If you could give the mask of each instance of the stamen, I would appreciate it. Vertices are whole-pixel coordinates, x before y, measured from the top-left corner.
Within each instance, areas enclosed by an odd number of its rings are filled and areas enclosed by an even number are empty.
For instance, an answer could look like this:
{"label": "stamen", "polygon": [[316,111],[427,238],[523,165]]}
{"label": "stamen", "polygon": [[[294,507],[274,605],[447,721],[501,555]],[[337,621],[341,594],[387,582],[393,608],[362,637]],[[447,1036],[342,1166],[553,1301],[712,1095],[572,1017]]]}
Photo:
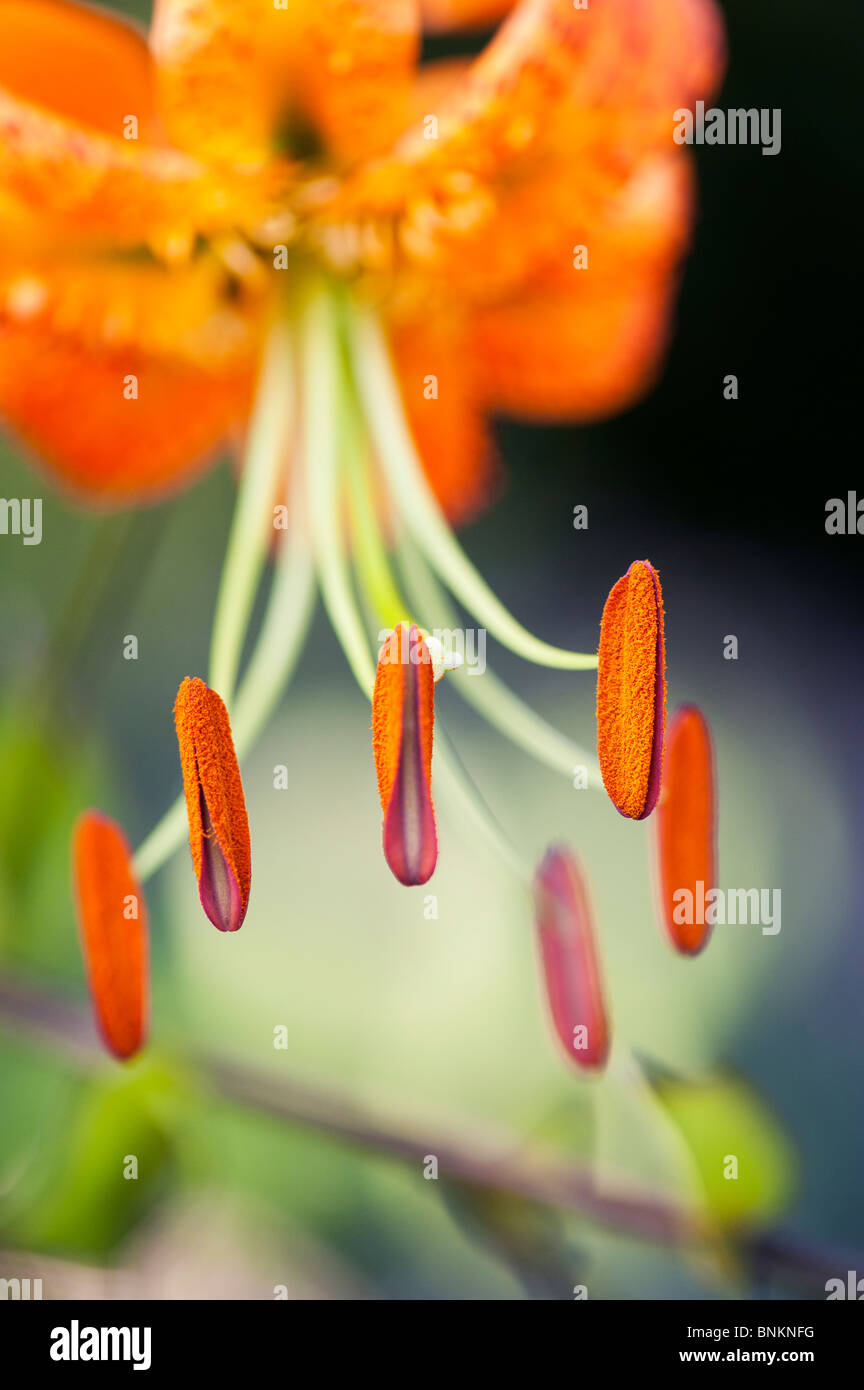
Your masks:
{"label": "stamen", "polygon": [[[306,638],[314,604],[315,585],[311,554],[302,521],[302,468],[294,467],[291,488],[287,502],[289,527],[282,535],[276,558],[274,575],[262,628],[237,694],[232,720],[236,753],[241,761],[254,743],[290,680]],[[186,798],[181,794],[138,848],[133,863],[140,880],[145,882],[179,849],[188,833]]]}
{"label": "stamen", "polygon": [[104,1040],[115,1056],[124,1061],[138,1052],[145,1042],[149,994],[147,918],[146,904],[134,874],[125,835],[115,822],[94,810],[81,815],[74,832],[75,886],[83,950],[94,1011]]}
{"label": "stamen", "polygon": [[711,932],[711,922],[689,921],[677,921],[675,916],[681,916],[680,902],[676,903],[675,894],[686,888],[695,903],[702,892],[707,895],[716,885],[714,760],[710,730],[700,711],[693,705],[681,705],[672,717],[667,734],[663,785],[656,815],[656,838],[659,868],[659,891],[664,924],[674,948],[684,955],[696,955],[705,947]]}
{"label": "stamen", "polygon": [[251,881],[250,837],[243,790],[227,712],[219,695],[198,678],[186,678],[180,686],[174,710],[189,823],[190,850],[199,887],[199,896],[206,915],[219,931],[234,932],[241,926],[247,910]]}
{"label": "stamen", "polygon": [[581,1069],[601,1069],[605,1064],[609,1049],[609,1029],[604,1000],[591,911],[583,875],[575,856],[565,848],[555,847],[548,852],[536,875],[534,889],[536,919],[548,1001],[555,1029],[567,1059]]}
{"label": "stamen", "polygon": [[[436,783],[457,812],[477,830],[505,865],[524,886],[530,887],[531,872],[501,827],[465,769],[444,730],[439,728],[436,735],[435,768]],[[369,507],[364,521],[368,532],[364,545],[356,547],[355,556],[359,581],[366,598],[382,626],[390,626],[376,607],[376,594],[382,591],[380,578],[383,573],[383,592],[389,595],[398,610],[404,613],[407,607],[394,582],[374,510]]]}
{"label": "stamen", "polygon": [[606,792],[621,815],[639,820],[646,818],[655,807],[660,789],[665,723],[665,656],[663,602],[659,576],[649,561],[635,561],[613,587],[602,612],[597,690],[598,753]]}
{"label": "stamen", "polygon": [[346,320],[352,366],[378,456],[403,522],[434,569],[459,600],[504,645],[533,663],[560,669],[577,670],[596,669],[596,655],[571,652],[550,645],[533,636],[506,609],[461,549],[446,521],[424,473],[407,421],[383,333],[373,313],[348,305]]}
{"label": "stamen", "polygon": [[431,771],[434,713],[434,685],[430,654],[417,626],[399,623],[381,647],[372,700],[373,750],[383,813],[383,843],[386,860],[396,878],[408,887],[423,884],[431,877],[437,861],[438,847],[431,787]]}

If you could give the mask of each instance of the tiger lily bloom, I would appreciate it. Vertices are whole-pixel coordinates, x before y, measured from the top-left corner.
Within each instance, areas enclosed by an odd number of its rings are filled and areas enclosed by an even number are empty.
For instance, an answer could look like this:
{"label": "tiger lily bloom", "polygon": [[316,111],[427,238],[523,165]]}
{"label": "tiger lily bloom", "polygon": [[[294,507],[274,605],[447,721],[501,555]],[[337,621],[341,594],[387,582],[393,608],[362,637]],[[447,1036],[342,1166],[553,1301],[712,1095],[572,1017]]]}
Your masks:
{"label": "tiger lily bloom", "polygon": [[[596,0],[583,12],[567,0],[385,0],[207,0],[156,0],[149,40],[125,21],[71,0],[0,0],[0,418],[69,489],[101,504],[153,498],[175,489],[243,433],[273,317],[297,318],[315,271],[338,286],[388,343],[384,369],[406,415],[434,498],[451,520],[465,519],[485,503],[492,474],[484,416],[495,411],[531,419],[587,420],[611,414],[645,391],[658,371],[693,210],[690,156],[672,141],[672,112],[713,91],[722,63],[722,34],[712,0]],[[478,59],[417,66],[422,29],[494,19],[513,10]],[[300,343],[290,370],[302,380],[312,366]]]}
{"label": "tiger lily bloom", "polygon": [[129,848],[122,830],[114,821],[94,810],[81,815],[74,832],[74,882],[83,951],[95,1017],[107,1047],[119,1060],[127,1060],[140,1050],[146,1038],[149,997],[147,914],[144,898],[133,871]]}
{"label": "tiger lily bloom", "polygon": [[[451,529],[485,505],[497,475],[486,420],[497,413],[534,421],[595,421],[628,406],[649,388],[660,370],[694,213],[690,152],[673,143],[673,112],[712,95],[723,65],[722,30],[713,0],[518,0],[156,0],[149,37],[107,13],[65,0],[0,0],[0,419],[70,492],[101,506],[153,500],[182,486],[229,446],[242,452],[237,501],[216,608],[207,688],[229,709],[237,757],[242,757],[284,690],[304,641],[316,587],[356,680],[375,705],[375,743],[387,859],[398,878],[422,883],[434,867],[437,841],[430,786],[431,712],[427,672],[376,672],[364,608],[385,635],[407,620],[434,662],[439,632],[462,632],[445,588],[482,632],[533,663],[562,670],[596,670],[598,656],[552,645],[524,629],[475,570]],[[239,817],[219,825],[186,704],[177,710],[193,856],[205,910],[223,931],[239,927],[248,899],[248,866]],[[600,783],[594,757],[548,725],[486,669],[481,681],[457,670],[452,685],[501,731],[554,770]],[[422,30],[496,21],[504,20],[476,59],[418,65]],[[186,813],[177,805],[147,839],[133,861],[142,880],[177,846]],[[495,837],[440,728],[436,733],[435,771]],[[241,655],[268,553],[274,560],[265,620],[241,680]],[[651,776],[623,813],[647,815]],[[220,774],[234,783],[233,750]]]}
{"label": "tiger lily bloom", "polygon": [[696,955],[705,947],[711,932],[711,922],[698,921],[681,909],[685,889],[691,903],[702,901],[716,886],[716,826],[714,765],[711,733],[703,714],[694,705],[681,705],[675,712],[669,724],[663,784],[655,821],[661,917],[672,944],[681,955]]}

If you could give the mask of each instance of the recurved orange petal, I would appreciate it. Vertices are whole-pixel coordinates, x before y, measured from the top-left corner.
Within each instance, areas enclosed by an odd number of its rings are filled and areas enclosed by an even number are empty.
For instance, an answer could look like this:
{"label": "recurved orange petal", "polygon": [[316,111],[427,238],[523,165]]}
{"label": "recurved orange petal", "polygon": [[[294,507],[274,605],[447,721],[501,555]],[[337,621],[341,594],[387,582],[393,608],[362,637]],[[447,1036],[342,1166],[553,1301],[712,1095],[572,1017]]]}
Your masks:
{"label": "recurved orange petal", "polygon": [[498,471],[492,438],[486,424],[475,379],[471,345],[462,323],[443,310],[423,322],[413,321],[395,326],[391,336],[394,359],[398,371],[406,411],[424,468],[435,494],[452,523],[463,523],[478,513],[489,500]]}
{"label": "recurved orange petal", "polygon": [[279,59],[296,34],[293,14],[265,0],[156,0],[149,41],[156,63],[159,108],[172,141],[203,159],[231,163],[258,163],[273,155],[279,104],[291,97],[288,91],[278,92],[277,77]]}
{"label": "recurved orange petal", "polygon": [[0,0],[0,194],[13,195],[45,222],[61,224],[64,247],[73,235],[169,249],[175,254],[191,245],[196,233],[229,229],[246,215],[263,216],[270,206],[270,194],[247,172],[222,179],[187,154],[165,147],[163,126],[156,107],[156,72],[146,41],[131,25],[105,11],[63,0]]}
{"label": "recurved orange petal", "polygon": [[434,716],[434,676],[429,650],[417,626],[401,622],[385,640],[379,655],[372,705],[373,752],[384,819],[383,824],[383,843],[385,858],[395,877],[408,887],[425,883],[431,876],[437,863],[437,834],[431,792],[431,766]]}
{"label": "recurved orange petal", "polygon": [[202,905],[210,921],[222,932],[237,931],[245,919],[251,884],[251,848],[245,800],[227,712],[221,697],[198,678],[185,678],[179,689],[174,710],[190,832],[190,847]]}
{"label": "recurved orange petal", "polygon": [[586,278],[582,285],[566,294],[552,290],[526,295],[512,303],[477,312],[472,328],[472,356],[479,381],[479,396],[493,412],[539,421],[590,421],[627,407],[651,386],[659,372],[668,336],[671,309],[669,285],[650,280],[635,285],[608,283],[601,285]]}
{"label": "recurved orange petal", "polygon": [[146,1036],[149,999],[147,912],[144,897],[134,875],[128,843],[121,829],[114,821],[94,810],[82,815],[75,828],[73,844],[75,890],[83,951],[95,1016],[107,1046],[121,1061],[130,1058],[142,1047]]}
{"label": "recurved orange petal", "polygon": [[327,148],[344,162],[356,162],[384,149],[403,131],[411,116],[411,90],[419,53],[420,23],[417,0],[320,0],[312,5],[295,0],[301,6],[302,16],[297,74],[304,110]]}
{"label": "recurved orange petal", "polygon": [[235,164],[265,161],[279,151],[304,154],[310,141],[342,160],[354,160],[386,147],[408,123],[410,87],[419,46],[419,17],[416,0],[281,0],[278,5],[261,0],[158,0],[150,40],[157,63],[160,107],[173,139],[182,147],[213,161]]}
{"label": "recurved orange petal", "polygon": [[[480,278],[475,301],[497,283],[513,290],[534,273],[538,259],[557,257],[563,271],[569,269],[574,241],[596,242],[610,209],[647,159],[670,154],[673,110],[710,94],[722,68],[722,32],[714,0],[623,0],[576,9],[570,0],[522,0],[459,84],[442,92],[434,108],[411,127],[390,155],[367,165],[341,194],[339,215],[391,221],[394,241],[408,262],[461,283]],[[416,235],[417,209],[424,212],[424,236]],[[431,138],[427,116],[434,115],[436,124]],[[686,163],[686,151],[677,150],[678,163]]]}
{"label": "recurved orange petal", "polygon": [[660,899],[663,921],[673,946],[682,954],[694,955],[704,949],[711,931],[711,924],[697,919],[695,908],[716,885],[716,843],[714,762],[711,732],[701,712],[694,705],[683,705],[677,708],[669,723],[664,763],[663,786],[655,817]]}
{"label": "recurved orange petal", "polygon": [[251,362],[247,368],[200,368],[178,360],[146,356],[134,348],[86,350],[77,342],[37,326],[6,321],[0,322],[0,418],[7,428],[74,493],[111,505],[156,499],[186,480],[217,455],[246,418],[252,389]]}
{"label": "recurved orange petal", "polygon": [[150,140],[156,135],[154,70],[145,35],[121,16],[70,0],[0,0],[0,88],[22,99],[108,135],[120,139],[128,116],[136,117],[139,138]]}
{"label": "recurved orange petal", "polygon": [[580,1069],[597,1070],[605,1065],[609,1049],[609,1028],[591,910],[585,880],[576,856],[564,847],[552,847],[534,877],[535,914],[548,1004],[555,1030],[568,1061]]}
{"label": "recurved orange petal", "polygon": [[650,814],[656,804],[660,789],[665,727],[665,655],[663,603],[659,575],[648,560],[634,562],[613,587],[606,601],[601,622],[597,694],[598,753],[604,785],[619,814],[641,821]]}
{"label": "recurved orange petal", "polygon": [[197,231],[229,226],[238,215],[237,199],[232,206],[228,192],[204,167],[183,153],[90,129],[20,98],[0,87],[0,188],[36,213],[62,227],[64,234],[134,245],[190,246]]}

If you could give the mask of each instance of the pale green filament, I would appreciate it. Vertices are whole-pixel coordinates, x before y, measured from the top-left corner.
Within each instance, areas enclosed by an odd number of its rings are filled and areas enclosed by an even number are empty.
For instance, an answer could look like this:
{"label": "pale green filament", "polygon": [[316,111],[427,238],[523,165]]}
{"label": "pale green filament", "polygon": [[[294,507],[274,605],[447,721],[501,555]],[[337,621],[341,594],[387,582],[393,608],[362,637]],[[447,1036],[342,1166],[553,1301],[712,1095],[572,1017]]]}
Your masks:
{"label": "pale green filament", "polygon": [[453,748],[448,736],[439,727],[436,731],[434,749],[436,785],[443,788],[453,807],[478,829],[484,839],[526,889],[530,891],[533,873],[496,819]]}
{"label": "pale green filament", "polygon": [[393,629],[400,621],[412,621],[405,601],[395,585],[379,530],[369,483],[368,446],[364,439],[357,449],[349,451],[346,464],[356,570],[363,576],[363,588],[383,627]]}
{"label": "pale green filament", "polygon": [[142,884],[161,868],[182,844],[189,832],[185,798],[182,794],[175,801],[142,843],[133,858],[132,864],[135,875]]}
{"label": "pale green filament", "polygon": [[[432,633],[435,629],[454,630],[460,626],[440,585],[418,549],[403,532],[395,546],[411,604],[406,600],[395,585],[371,496],[368,458],[353,450],[347,462],[351,499],[357,573],[362,577],[362,586],[384,627],[392,628],[401,620],[411,621],[411,610],[423,616],[420,625]],[[470,675],[466,666],[453,671],[448,678],[460,695],[511,741],[546,766],[572,779],[578,770],[584,768],[588,787],[603,788],[598,761],[588,750],[559,732],[522,700],[487,667],[481,676]]]}
{"label": "pale green filament", "polygon": [[280,470],[287,465],[287,446],[293,403],[292,347],[284,324],[274,324],[266,346],[251,422],[236,505],[218,595],[211,643],[209,684],[231,706],[244,639],[265,560],[271,527],[273,501],[279,494]]}
{"label": "pale green filament", "polygon": [[[602,779],[596,758],[587,750],[558,731],[518,696],[487,667],[482,674],[472,675],[464,665],[449,678],[460,695],[492,725],[519,747],[553,770],[573,779],[578,769],[585,769],[587,785],[602,789]],[[435,577],[414,545],[402,538],[397,547],[399,562],[412,602],[427,617],[429,629],[455,630],[459,623]]]}
{"label": "pale green filament", "polygon": [[351,357],[363,405],[377,452],[402,521],[434,569],[459,600],[494,637],[521,657],[540,665],[567,670],[596,670],[597,655],[572,652],[549,645],[532,635],[509,613],[467,557],[456,540],[427,481],[404,412],[384,336],[376,318],[369,311],[348,306],[347,325],[351,346]]}
{"label": "pale green filament", "polygon": [[280,544],[270,597],[259,637],[238,691],[232,718],[232,726],[238,757],[252,746],[273,712],[293,672],[306,639],[314,607],[315,579],[311,551],[302,521],[303,471],[298,467],[294,472],[288,507],[290,526]]}
{"label": "pale green filament", "polygon": [[[264,622],[247,670],[238,690],[231,729],[239,761],[253,745],[292,675],[306,638],[313,608],[314,574],[309,547],[303,534],[298,504],[299,480],[292,487],[290,530],[282,536]],[[181,794],[138,849],[133,862],[137,877],[143,883],[156,872],[182,844],[188,833],[185,797]]]}
{"label": "pale green filament", "polygon": [[[232,713],[232,730],[238,759],[242,759],[257,738],[292,675],[307,634],[314,598],[314,571],[309,546],[304,533],[301,514],[302,472],[295,468],[288,503],[289,529],[285,532],[266,530],[274,492],[260,492],[259,500],[267,505],[258,519],[265,544],[269,533],[281,537],[265,617],[246,673],[240,685]],[[158,871],[183,842],[189,832],[184,795],[179,796],[137,850],[132,864],[141,883]],[[283,461],[290,422],[288,411],[265,410],[263,384],[259,395],[262,411],[273,423],[280,418],[284,436],[270,436],[275,460]],[[235,515],[229,548],[241,539],[255,546],[256,531],[250,526],[241,526]],[[285,384],[270,371],[267,381],[268,388],[284,400]],[[255,566],[247,566],[238,559],[236,573],[243,571],[257,579],[263,559]],[[236,510],[246,509],[251,516],[251,506],[241,487]],[[243,634],[239,635],[233,660],[239,660]],[[219,596],[229,602],[225,591]],[[261,458],[255,462],[264,470]]]}
{"label": "pale green filament", "polygon": [[327,612],[359,687],[370,697],[376,675],[360,614],[355,601],[345,552],[340,487],[342,449],[351,444],[339,430],[347,430],[350,422],[341,406],[344,395],[340,360],[337,308],[331,296],[322,291],[310,295],[304,307],[301,334],[303,370],[303,456],[306,472],[307,506],[311,536],[322,596]]}

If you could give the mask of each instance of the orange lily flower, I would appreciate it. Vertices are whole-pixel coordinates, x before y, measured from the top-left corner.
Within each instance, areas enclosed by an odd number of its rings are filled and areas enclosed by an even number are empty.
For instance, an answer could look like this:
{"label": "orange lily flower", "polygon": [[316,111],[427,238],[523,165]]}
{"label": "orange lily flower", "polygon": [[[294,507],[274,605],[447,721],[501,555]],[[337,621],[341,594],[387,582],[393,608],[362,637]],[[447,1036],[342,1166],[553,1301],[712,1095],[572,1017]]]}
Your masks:
{"label": "orange lily flower", "polygon": [[[547,644],[519,624],[476,571],[450,528],[485,504],[494,472],[486,418],[497,412],[536,421],[597,419],[627,406],[650,386],[660,368],[693,219],[692,161],[673,141],[674,110],[711,97],[723,63],[722,33],[714,0],[518,0],[157,0],[149,37],[108,14],[68,0],[0,0],[0,418],[68,489],[103,505],[153,499],[181,485],[235,440],[245,449],[236,512],[217,604],[208,682],[184,682],[176,709],[194,865],[205,910],[220,930],[237,930],[247,909],[251,859],[237,763],[285,688],[308,625],[315,583],[357,681],[373,701],[373,738],[388,864],[402,883],[425,883],[435,868],[438,841],[431,795],[433,680],[464,663],[456,688],[504,733],[555,770],[601,782],[593,756],[557,732],[485,670],[485,634],[541,666],[594,671],[599,658]],[[654,640],[615,654],[613,681],[621,698],[640,687],[640,719],[602,718],[600,758],[623,814],[647,816],[658,794],[662,731],[662,607],[653,569],[644,565],[627,590],[649,577]],[[423,27],[484,26],[505,18],[476,59],[418,65]],[[427,657],[416,670],[374,663],[356,589],[383,631],[416,634]],[[512,865],[516,863],[439,728],[435,765]],[[277,546],[267,611],[241,684],[237,679],[272,522],[291,538]],[[564,911],[565,948],[591,964],[577,882],[560,871],[551,896]],[[178,819],[173,809],[134,856],[143,881],[176,848]],[[477,626],[460,630],[440,585],[450,590]],[[596,1032],[589,1063],[602,1065],[606,1042]]]}
{"label": "orange lily flower", "polygon": [[[671,140],[671,112],[711,93],[722,61],[722,37],[712,0],[596,0],[583,12],[566,0],[522,0],[476,61],[417,67],[422,28],[493,21],[510,7],[501,0],[291,0],[255,5],[243,0],[157,0],[149,41],[127,22],[70,0],[0,0],[0,418],[69,488],[106,503],[154,497],[181,483],[243,431],[266,327],[293,285],[315,264],[376,310],[391,344],[408,415],[431,486],[452,520],[476,511],[488,492],[490,451],[482,420],[490,410],[536,419],[590,419],[620,409],[646,388],[659,370],[680,261],[690,234],[692,196],[689,158]],[[577,247],[586,247],[588,270],[573,268]]]}

